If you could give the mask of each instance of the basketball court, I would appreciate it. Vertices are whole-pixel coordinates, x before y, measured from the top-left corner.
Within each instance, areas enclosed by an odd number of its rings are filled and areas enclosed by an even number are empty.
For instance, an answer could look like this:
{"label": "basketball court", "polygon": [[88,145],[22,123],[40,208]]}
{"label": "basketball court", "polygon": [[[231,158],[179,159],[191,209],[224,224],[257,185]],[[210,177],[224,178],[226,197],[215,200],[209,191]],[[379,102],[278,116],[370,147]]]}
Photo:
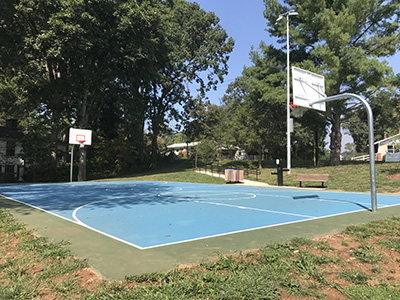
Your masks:
{"label": "basketball court", "polygon": [[[0,187],[1,195],[70,221],[142,250],[224,235],[322,218],[371,209],[370,195],[366,193],[350,193],[314,190],[265,188],[166,182],[145,182],[122,181],[116,182],[66,183],[4,185]],[[400,204],[400,196],[380,195],[379,207],[386,207]]]}
{"label": "basketball court", "polygon": [[71,241],[71,248],[80,257],[87,258],[90,264],[107,278],[120,279],[126,275],[169,270],[181,264],[194,263],[210,259],[218,254],[259,248],[275,241],[283,241],[294,236],[312,236],[342,229],[347,224],[367,221],[371,219],[386,217],[400,208],[400,196],[392,195],[379,195],[379,212],[371,213],[370,193],[350,193],[305,189],[271,188],[167,182],[133,181],[116,181],[111,182],[58,183],[44,184],[13,184],[0,186],[0,194],[7,198],[0,201],[1,206],[9,209],[13,214],[40,234],[60,240]]}

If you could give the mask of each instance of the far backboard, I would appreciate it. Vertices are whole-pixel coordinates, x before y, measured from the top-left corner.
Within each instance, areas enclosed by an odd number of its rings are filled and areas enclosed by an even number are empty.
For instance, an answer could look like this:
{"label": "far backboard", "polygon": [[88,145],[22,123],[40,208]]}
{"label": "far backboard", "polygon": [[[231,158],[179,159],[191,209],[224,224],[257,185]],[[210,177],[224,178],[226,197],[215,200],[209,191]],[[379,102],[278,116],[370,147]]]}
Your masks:
{"label": "far backboard", "polygon": [[91,130],[87,130],[81,129],[70,128],[69,135],[69,144],[90,145],[91,145],[92,137],[92,132]]}
{"label": "far backboard", "polygon": [[310,107],[310,103],[319,100],[326,98],[325,91],[325,80],[324,76],[305,70],[296,67],[292,67],[292,76],[293,98],[293,104],[296,105],[316,109],[322,111],[326,111],[326,102],[315,104]]}

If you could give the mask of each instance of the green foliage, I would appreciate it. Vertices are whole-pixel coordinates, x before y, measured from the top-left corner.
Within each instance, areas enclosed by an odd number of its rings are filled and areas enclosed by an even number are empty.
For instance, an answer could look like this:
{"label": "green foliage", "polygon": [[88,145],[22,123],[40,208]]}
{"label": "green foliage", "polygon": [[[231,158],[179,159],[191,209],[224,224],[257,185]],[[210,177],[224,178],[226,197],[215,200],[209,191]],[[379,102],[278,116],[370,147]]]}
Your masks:
{"label": "green foliage", "polygon": [[204,163],[208,164],[215,160],[217,158],[218,148],[217,150],[217,145],[215,141],[211,139],[204,139],[206,140],[202,140],[201,144],[200,144],[196,147],[200,158]]}
{"label": "green foliage", "polygon": [[[383,94],[389,90],[394,91],[396,86],[393,82],[393,71],[383,59],[388,56],[392,55],[398,50],[400,26],[397,21],[400,5],[397,0],[385,1],[364,0],[318,1],[308,0],[280,2],[276,0],[264,0],[265,8],[264,15],[267,19],[268,29],[271,35],[277,37],[279,43],[286,43],[286,21],[276,22],[277,17],[281,14],[292,9],[298,12],[298,16],[290,17],[290,24],[291,60],[292,64],[325,76],[326,95],[330,96],[345,92],[349,92],[362,95],[372,102],[376,98],[382,99]],[[331,125],[331,165],[339,165],[341,145],[341,135],[340,130],[344,115],[349,116],[360,111],[360,106],[344,101],[327,103],[327,112],[323,115]],[[392,96],[384,105],[390,105],[389,111],[393,112],[395,107]],[[393,114],[390,119],[383,122],[389,127],[394,118]],[[362,148],[361,137],[356,139],[356,143]],[[357,125],[359,134],[364,134],[364,130]],[[356,126],[352,126],[351,132],[356,133]],[[354,120],[353,124],[364,119]]]}
{"label": "green foliage", "polygon": [[134,169],[136,163],[135,159],[138,154],[138,148],[133,148],[131,143],[125,139],[117,137],[112,139],[107,139],[98,135],[92,148],[88,154],[90,158],[88,165],[91,177],[96,178],[113,177],[118,174],[122,174]]}
{"label": "green foliage", "polygon": [[[129,169],[135,164],[146,165],[151,158],[154,166],[158,158],[158,137],[165,129],[165,123],[178,118],[177,104],[185,104],[191,97],[186,89],[187,83],[198,82],[201,93],[214,87],[226,76],[228,55],[232,51],[233,43],[219,23],[219,19],[212,13],[205,12],[197,4],[181,0],[165,1],[117,1],[109,0],[81,1],[58,0],[50,2],[39,0],[27,0],[7,1],[0,14],[1,19],[0,36],[3,42],[0,52],[0,114],[18,118],[26,136],[23,159],[32,168],[27,174],[27,180],[65,180],[67,175],[63,168],[56,170],[68,160],[68,128],[73,127],[90,129],[99,134],[98,152],[88,151],[88,159],[97,162],[89,166],[96,177],[103,171],[111,176]],[[153,149],[146,149],[145,123],[153,142]],[[80,161],[80,171],[87,167]],[[104,150],[105,146],[112,150],[110,154]],[[80,172],[79,178],[84,179],[84,172]]]}

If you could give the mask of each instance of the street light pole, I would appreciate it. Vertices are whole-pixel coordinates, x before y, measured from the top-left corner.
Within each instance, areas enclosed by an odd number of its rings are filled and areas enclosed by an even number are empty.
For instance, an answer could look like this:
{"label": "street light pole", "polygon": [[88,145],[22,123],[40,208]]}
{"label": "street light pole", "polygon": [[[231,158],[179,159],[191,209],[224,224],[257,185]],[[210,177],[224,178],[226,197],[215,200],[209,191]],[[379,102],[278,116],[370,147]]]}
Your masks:
{"label": "street light pole", "polygon": [[276,21],[276,23],[280,21],[284,16],[286,16],[287,38],[287,101],[286,105],[287,113],[287,168],[289,173],[290,173],[291,167],[291,145],[290,124],[290,66],[289,33],[289,16],[297,16],[298,14],[297,12],[293,11],[289,11],[285,13],[280,15]]}

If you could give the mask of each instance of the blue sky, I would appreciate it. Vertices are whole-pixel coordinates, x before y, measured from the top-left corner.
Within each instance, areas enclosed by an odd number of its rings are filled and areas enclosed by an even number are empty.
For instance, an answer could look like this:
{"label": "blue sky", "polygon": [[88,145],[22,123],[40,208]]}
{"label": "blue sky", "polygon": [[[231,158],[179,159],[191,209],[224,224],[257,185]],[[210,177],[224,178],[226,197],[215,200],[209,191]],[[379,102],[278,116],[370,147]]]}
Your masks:
{"label": "blue sky", "polygon": [[[233,81],[236,77],[240,76],[244,66],[250,66],[249,53],[253,45],[256,49],[262,40],[267,44],[275,43],[275,39],[270,37],[268,32],[265,31],[266,27],[266,21],[263,16],[264,5],[262,0],[190,0],[190,2],[197,2],[201,8],[208,12],[213,11],[220,19],[220,24],[227,32],[229,36],[235,39],[235,46],[229,61],[229,73],[225,78],[224,83],[219,85],[216,92],[212,91],[207,94],[212,103],[219,104],[222,97],[229,83]],[[396,73],[400,72],[400,53],[388,60]],[[193,86],[193,93],[195,88]]]}
{"label": "blue sky", "polygon": [[273,39],[270,38],[268,32],[265,31],[266,25],[266,21],[263,16],[264,6],[262,0],[196,0],[191,2],[197,2],[201,8],[208,12],[213,11],[220,19],[220,24],[227,32],[227,34],[235,40],[235,44],[234,49],[230,56],[229,63],[229,73],[225,78],[224,83],[220,84],[216,92],[212,91],[207,94],[212,103],[219,104],[222,97],[229,83],[233,81],[236,77],[240,76],[244,66],[250,66],[249,53],[253,45],[256,49],[262,40],[268,44],[273,43]]}

